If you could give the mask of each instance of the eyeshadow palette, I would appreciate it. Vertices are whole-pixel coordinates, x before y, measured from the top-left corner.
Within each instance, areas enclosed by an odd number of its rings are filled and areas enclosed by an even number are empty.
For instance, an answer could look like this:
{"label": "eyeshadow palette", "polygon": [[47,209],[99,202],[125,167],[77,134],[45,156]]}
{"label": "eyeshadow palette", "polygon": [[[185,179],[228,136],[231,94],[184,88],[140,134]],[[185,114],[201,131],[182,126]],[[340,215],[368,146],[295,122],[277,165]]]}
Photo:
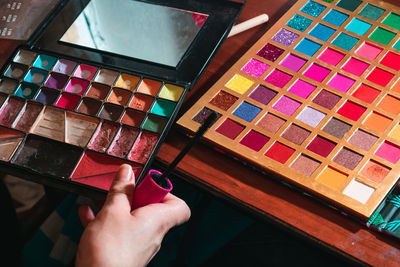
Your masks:
{"label": "eyeshadow palette", "polygon": [[261,170],[271,172],[280,179],[288,181],[362,219],[369,218],[398,180],[400,169],[398,162],[400,158],[400,52],[400,8],[382,1],[352,0],[300,0],[194,105],[179,119],[178,124],[193,133],[212,111],[216,111],[220,117],[205,136],[205,140],[256,166]]}
{"label": "eyeshadow palette", "polygon": [[[48,20],[27,44],[17,49],[2,69],[0,75],[0,166],[3,171],[46,184],[81,193],[104,194],[109,187],[121,163],[131,164],[138,182],[145,176],[157,151],[174,120],[187,91],[192,87],[233,24],[244,3],[227,1],[219,3],[205,2],[199,7],[198,1],[178,1],[148,2],[119,0],[115,1],[94,0],[90,1],[71,0],[62,2],[53,13],[50,24]],[[132,31],[124,32],[125,25],[131,25]],[[150,20],[148,26],[141,25],[146,18]],[[188,27],[182,29],[182,22]]]}

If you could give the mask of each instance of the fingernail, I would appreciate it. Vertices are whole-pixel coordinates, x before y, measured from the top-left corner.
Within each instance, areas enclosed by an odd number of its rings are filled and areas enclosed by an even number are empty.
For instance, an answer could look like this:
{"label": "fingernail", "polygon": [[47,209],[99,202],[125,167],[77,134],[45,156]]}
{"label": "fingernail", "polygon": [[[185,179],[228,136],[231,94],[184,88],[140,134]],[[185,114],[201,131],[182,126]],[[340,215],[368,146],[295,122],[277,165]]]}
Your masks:
{"label": "fingernail", "polygon": [[131,180],[132,174],[132,167],[130,165],[126,164],[122,164],[120,167],[119,172],[119,179],[126,181],[127,181]]}

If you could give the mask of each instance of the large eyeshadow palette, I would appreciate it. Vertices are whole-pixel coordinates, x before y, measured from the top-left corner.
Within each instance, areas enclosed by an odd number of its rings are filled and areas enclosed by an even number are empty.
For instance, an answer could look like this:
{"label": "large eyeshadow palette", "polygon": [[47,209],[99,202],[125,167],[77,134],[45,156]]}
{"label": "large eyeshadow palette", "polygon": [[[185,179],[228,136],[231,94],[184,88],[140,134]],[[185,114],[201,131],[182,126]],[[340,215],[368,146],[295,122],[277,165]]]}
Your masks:
{"label": "large eyeshadow palette", "polygon": [[346,211],[364,220],[370,216],[397,182],[400,172],[400,127],[399,123],[400,105],[400,8],[381,1],[341,0],[300,0],[189,110],[177,123],[192,133],[213,110],[221,116],[204,137],[207,141],[222,148],[283,180],[288,181]]}
{"label": "large eyeshadow palette", "polygon": [[[120,165],[126,163],[132,166],[138,183],[146,175],[157,152],[173,122],[187,92],[194,84],[240,13],[243,3],[227,1],[216,3],[206,0],[200,7],[197,1],[178,1],[150,2],[117,0],[112,2],[101,0],[84,1],[76,0],[64,0],[55,10],[50,24],[48,20],[27,44],[18,48],[3,67],[0,74],[0,164],[1,170],[35,181],[73,191],[103,196],[109,188]],[[131,32],[117,32],[125,29],[126,25],[131,26]],[[108,15],[102,21],[98,19],[103,15]],[[151,21],[143,27],[145,19]],[[204,36],[212,37],[204,42]],[[165,40],[155,42],[154,38]]]}
{"label": "large eyeshadow palette", "polygon": [[[114,173],[99,166],[108,161],[113,162],[112,169],[124,162],[132,165],[138,175],[149,158],[177,105],[183,96],[184,88],[176,85],[145,77],[116,71],[41,53],[20,49],[5,69],[0,85],[0,126],[0,160],[48,174],[91,185],[105,189],[109,187]],[[54,155],[50,154],[50,146],[55,146]],[[99,174],[105,175],[100,179],[92,179]],[[56,145],[56,141],[66,143],[62,145]]]}

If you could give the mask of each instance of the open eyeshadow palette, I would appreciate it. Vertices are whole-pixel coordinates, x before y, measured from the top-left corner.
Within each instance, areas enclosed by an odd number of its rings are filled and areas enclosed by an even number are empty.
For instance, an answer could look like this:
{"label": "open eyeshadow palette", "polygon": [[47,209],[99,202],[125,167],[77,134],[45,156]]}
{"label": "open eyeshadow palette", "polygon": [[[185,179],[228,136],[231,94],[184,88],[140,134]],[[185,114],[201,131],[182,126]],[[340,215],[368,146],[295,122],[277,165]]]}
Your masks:
{"label": "open eyeshadow palette", "polygon": [[[139,181],[145,176],[155,155],[175,117],[187,91],[193,86],[239,14],[243,3],[227,1],[216,3],[209,1],[202,2],[200,7],[198,1],[167,1],[157,2],[92,0],[88,1],[71,0],[62,2],[53,15],[51,23],[47,22],[27,45],[17,49],[1,71],[0,82],[0,165],[2,170],[36,181],[80,192],[99,192],[103,194],[108,189],[117,170],[123,162],[131,165]],[[147,17],[150,21],[145,27],[143,23]],[[124,31],[128,24],[132,31]],[[182,22],[187,26],[184,30],[181,26]]]}
{"label": "open eyeshadow palette", "polygon": [[397,181],[400,173],[400,117],[400,8],[381,1],[341,0],[300,0],[188,111],[177,123],[193,133],[211,111],[219,112],[220,118],[206,134],[205,139],[258,167],[298,186],[362,219],[369,218]]}

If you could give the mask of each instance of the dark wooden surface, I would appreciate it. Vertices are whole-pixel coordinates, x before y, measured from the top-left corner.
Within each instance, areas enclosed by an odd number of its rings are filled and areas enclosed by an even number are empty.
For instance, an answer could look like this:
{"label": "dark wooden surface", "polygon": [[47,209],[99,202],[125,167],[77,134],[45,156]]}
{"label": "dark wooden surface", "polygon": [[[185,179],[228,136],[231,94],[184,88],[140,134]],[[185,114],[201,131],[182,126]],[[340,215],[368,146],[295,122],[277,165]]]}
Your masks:
{"label": "dark wooden surface", "polygon": [[[188,181],[229,202],[261,218],[275,223],[283,227],[317,243],[332,251],[343,255],[353,260],[373,265],[398,265],[400,261],[400,241],[388,236],[375,232],[352,220],[320,204],[316,201],[306,197],[264,176],[218,152],[201,144],[197,144],[178,166],[178,171],[182,173]],[[296,1],[293,0],[248,0],[238,22],[244,21],[263,13],[267,13],[271,18],[270,22],[237,35],[226,40],[196,86],[188,95],[182,109],[182,113],[186,110],[242,56],[255,42],[281,15],[283,11]],[[171,131],[158,154],[158,160],[164,163],[170,163],[187,142],[188,138],[175,127]],[[0,65],[3,65],[12,52],[22,41],[0,40]],[[397,0],[387,1],[396,4]]]}

